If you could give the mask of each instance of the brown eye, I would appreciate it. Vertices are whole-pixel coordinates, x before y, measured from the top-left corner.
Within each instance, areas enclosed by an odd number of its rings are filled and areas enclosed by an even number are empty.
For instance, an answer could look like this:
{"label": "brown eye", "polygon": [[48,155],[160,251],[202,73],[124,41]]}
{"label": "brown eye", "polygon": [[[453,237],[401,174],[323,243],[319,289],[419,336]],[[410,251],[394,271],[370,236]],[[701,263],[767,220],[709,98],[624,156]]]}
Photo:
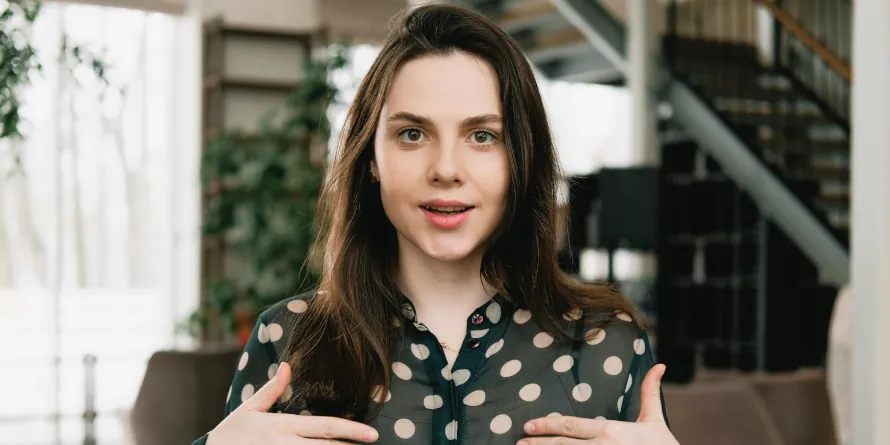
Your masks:
{"label": "brown eye", "polygon": [[496,137],[492,134],[486,131],[475,131],[472,137],[473,141],[474,142],[481,145],[485,145],[490,144],[495,142]]}
{"label": "brown eye", "polygon": [[424,135],[422,131],[418,129],[410,128],[412,129],[406,129],[399,133],[400,141],[407,143],[418,143],[423,141]]}

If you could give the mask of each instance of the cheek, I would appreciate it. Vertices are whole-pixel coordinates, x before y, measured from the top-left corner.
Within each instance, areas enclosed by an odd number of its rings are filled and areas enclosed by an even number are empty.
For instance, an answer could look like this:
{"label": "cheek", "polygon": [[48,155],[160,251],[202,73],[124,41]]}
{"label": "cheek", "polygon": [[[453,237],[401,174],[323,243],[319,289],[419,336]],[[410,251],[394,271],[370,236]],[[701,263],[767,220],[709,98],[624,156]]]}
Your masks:
{"label": "cheek", "polygon": [[506,153],[502,153],[496,161],[483,164],[490,166],[485,171],[483,177],[483,190],[487,190],[488,199],[496,203],[503,209],[506,202],[509,187],[510,177],[508,166],[509,162],[507,158]]}

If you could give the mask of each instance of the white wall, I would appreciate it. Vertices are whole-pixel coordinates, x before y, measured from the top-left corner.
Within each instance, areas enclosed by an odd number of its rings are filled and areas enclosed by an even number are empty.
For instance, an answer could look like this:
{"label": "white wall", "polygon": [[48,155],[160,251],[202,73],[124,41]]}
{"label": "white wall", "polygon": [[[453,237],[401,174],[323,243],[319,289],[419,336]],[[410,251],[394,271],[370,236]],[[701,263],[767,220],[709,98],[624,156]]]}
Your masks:
{"label": "white wall", "polygon": [[204,18],[222,17],[225,21],[235,24],[299,30],[317,30],[320,26],[319,1],[313,0],[201,0],[201,12]]}

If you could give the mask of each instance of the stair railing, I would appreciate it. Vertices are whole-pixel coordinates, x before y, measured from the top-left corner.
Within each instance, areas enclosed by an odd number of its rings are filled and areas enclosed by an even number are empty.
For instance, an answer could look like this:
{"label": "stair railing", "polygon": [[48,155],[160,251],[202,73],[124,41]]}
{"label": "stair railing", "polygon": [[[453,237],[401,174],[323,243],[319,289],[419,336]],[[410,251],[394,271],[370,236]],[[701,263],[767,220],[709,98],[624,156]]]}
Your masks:
{"label": "stair railing", "polygon": [[852,71],[850,62],[852,50],[852,21],[853,5],[850,0],[821,0],[817,2],[810,0],[755,0],[769,11],[775,21],[776,53],[778,66],[792,73],[793,77],[814,93],[828,110],[848,128],[849,123]]}

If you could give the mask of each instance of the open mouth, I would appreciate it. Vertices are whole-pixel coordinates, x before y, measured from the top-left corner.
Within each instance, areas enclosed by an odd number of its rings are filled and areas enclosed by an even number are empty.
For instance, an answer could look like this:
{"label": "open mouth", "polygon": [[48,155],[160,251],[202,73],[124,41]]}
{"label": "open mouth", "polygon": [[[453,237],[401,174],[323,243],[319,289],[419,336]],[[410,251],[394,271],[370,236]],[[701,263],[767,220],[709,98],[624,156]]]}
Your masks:
{"label": "open mouth", "polygon": [[427,206],[420,206],[426,211],[442,215],[456,215],[471,210],[474,206],[462,207],[449,207]]}

